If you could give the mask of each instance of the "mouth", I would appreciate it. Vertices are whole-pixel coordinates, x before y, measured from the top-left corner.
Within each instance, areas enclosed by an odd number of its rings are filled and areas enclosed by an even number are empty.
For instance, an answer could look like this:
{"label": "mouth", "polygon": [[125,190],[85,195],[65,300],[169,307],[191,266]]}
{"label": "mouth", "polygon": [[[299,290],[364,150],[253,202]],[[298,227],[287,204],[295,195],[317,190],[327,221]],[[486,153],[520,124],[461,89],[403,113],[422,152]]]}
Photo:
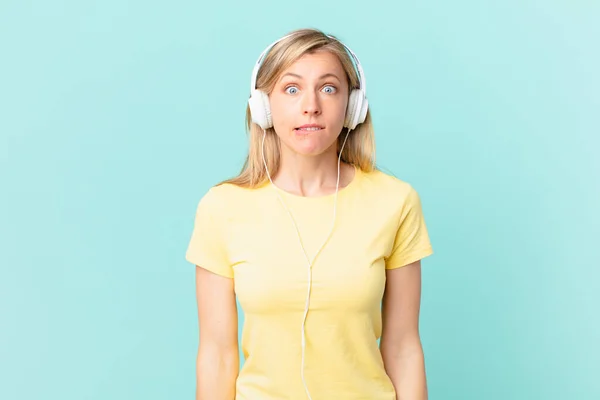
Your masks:
{"label": "mouth", "polygon": [[314,124],[308,124],[293,129],[298,132],[314,132],[319,131],[324,129],[324,127],[320,125]]}

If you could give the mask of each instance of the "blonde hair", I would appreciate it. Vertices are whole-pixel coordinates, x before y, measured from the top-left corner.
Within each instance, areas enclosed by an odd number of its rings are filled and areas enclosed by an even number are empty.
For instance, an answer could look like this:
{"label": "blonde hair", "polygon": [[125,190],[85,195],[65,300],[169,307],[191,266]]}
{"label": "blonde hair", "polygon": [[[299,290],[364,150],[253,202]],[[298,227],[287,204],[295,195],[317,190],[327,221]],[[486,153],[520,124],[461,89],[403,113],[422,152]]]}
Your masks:
{"label": "blonde hair", "polygon": [[[331,38],[321,31],[314,29],[301,29],[290,32],[289,36],[273,46],[264,58],[256,79],[256,85],[258,89],[270,94],[283,71],[290,67],[293,63],[307,53],[312,53],[318,50],[331,52],[338,57],[347,76],[348,80],[349,94],[353,88],[359,88],[359,79],[350,56],[343,45],[335,37]],[[246,188],[254,188],[262,185],[268,181],[262,157],[263,128],[252,122],[249,106],[246,110],[246,124],[249,136],[249,151],[240,174],[219,184],[227,183]],[[364,121],[349,133],[341,156],[341,160],[357,167],[366,172],[370,172],[375,169],[375,145],[374,132],[369,110]],[[278,172],[280,165],[280,141],[273,128],[268,128],[264,141],[264,154],[266,163],[272,177]],[[343,129],[337,140],[338,152],[346,135]]]}

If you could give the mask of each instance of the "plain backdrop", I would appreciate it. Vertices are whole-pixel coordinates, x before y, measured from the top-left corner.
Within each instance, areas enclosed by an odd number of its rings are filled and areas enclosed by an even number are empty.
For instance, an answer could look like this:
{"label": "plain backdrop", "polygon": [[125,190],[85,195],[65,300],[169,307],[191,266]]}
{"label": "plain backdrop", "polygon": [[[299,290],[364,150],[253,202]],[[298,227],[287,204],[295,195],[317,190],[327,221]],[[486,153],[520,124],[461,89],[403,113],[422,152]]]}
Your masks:
{"label": "plain backdrop", "polygon": [[381,168],[412,184],[420,194],[435,254],[423,261],[421,328],[431,400],[599,399],[600,206],[600,51],[600,4],[595,1],[427,1],[423,2],[277,1],[2,1],[0,5],[0,399],[123,400],[193,399],[195,387],[195,361],[198,339],[193,266],[184,260],[197,203],[211,185],[240,171],[247,148],[244,120],[253,64],[264,47],[295,28],[312,27],[336,35],[356,52],[363,63],[377,140],[377,161]]}

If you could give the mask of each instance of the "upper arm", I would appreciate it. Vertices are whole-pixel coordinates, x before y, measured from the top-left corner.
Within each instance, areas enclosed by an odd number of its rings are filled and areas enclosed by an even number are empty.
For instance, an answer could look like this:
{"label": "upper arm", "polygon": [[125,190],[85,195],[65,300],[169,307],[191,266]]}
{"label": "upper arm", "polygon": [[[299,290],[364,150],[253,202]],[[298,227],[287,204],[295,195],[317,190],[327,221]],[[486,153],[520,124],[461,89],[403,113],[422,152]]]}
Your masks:
{"label": "upper arm", "polygon": [[228,254],[226,236],[223,232],[227,225],[227,217],[223,214],[226,207],[223,191],[212,188],[201,198],[197,206],[193,229],[186,254],[186,259],[196,266],[196,293],[201,349],[213,349],[219,352],[235,349],[237,355],[237,308],[234,287],[233,272]]}
{"label": "upper arm", "polygon": [[419,331],[419,321],[421,294],[421,261],[419,260],[399,268],[386,270],[386,283],[382,306],[383,322],[383,329],[381,341],[381,348],[397,353],[404,351],[412,351],[413,345],[420,346]]}
{"label": "upper arm", "polygon": [[421,260],[433,253],[424,217],[420,198],[414,188],[410,187],[405,198],[399,217],[398,227],[393,242],[392,250],[386,261],[386,283],[382,305],[383,329],[381,341],[381,348],[394,354],[406,351],[410,352],[420,347],[419,330],[419,318],[421,298]]}
{"label": "upper arm", "polygon": [[198,316],[200,336],[200,345],[208,345],[213,346],[220,351],[227,352],[234,351],[237,355],[238,347],[238,318],[233,279],[219,275],[196,265],[196,294],[198,310]]}
{"label": "upper arm", "polygon": [[391,252],[386,259],[386,269],[393,269],[412,264],[416,261],[420,260],[432,254],[433,252],[425,220],[419,195],[411,186],[404,198],[403,206],[400,211],[398,225],[396,230]]}

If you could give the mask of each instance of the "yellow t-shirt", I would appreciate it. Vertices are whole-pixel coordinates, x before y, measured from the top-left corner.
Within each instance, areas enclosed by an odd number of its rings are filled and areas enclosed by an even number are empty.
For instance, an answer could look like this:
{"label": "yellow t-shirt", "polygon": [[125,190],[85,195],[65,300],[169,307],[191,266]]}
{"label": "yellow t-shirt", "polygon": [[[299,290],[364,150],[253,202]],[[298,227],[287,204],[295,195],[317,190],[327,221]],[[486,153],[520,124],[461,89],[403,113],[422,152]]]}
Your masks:
{"label": "yellow t-shirt", "polygon": [[[407,183],[378,170],[367,173],[357,168],[355,176],[349,185],[339,191],[335,230],[313,264],[310,304],[306,322],[305,379],[313,400],[395,400],[395,390],[385,371],[377,341],[382,332],[381,303],[385,285],[385,270],[401,267],[433,253],[417,192]],[[248,189],[226,184],[211,188],[199,202],[186,258],[190,262],[220,275],[234,279],[235,292],[245,315],[241,344],[245,360],[236,383],[236,400],[307,400],[301,373],[301,334],[308,284],[307,262],[290,216],[280,202],[271,182],[258,188]],[[312,259],[330,231],[333,214],[334,196],[305,197],[279,192],[296,220],[308,256]]]}

